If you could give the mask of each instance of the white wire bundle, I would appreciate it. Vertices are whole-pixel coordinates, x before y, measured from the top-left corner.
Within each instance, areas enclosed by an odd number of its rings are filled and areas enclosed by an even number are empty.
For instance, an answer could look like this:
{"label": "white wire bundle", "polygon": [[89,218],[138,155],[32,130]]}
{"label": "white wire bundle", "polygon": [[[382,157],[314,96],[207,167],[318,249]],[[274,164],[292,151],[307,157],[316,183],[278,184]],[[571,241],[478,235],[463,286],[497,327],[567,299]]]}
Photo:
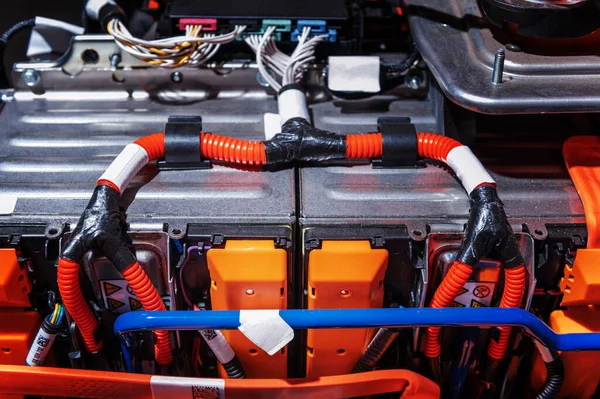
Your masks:
{"label": "white wire bundle", "polygon": [[[294,51],[291,55],[287,55],[278,49],[272,36],[275,31],[276,27],[270,26],[262,36],[258,35],[250,35],[245,38],[246,43],[252,48],[256,55],[258,70],[270,86],[277,91],[287,84],[296,83],[302,79],[303,73],[302,66],[315,59],[315,49],[318,44],[328,37],[328,35],[318,35],[308,39],[310,32],[310,27],[305,27],[299,37],[298,44]],[[280,84],[276,77],[280,78],[282,82]]]}
{"label": "white wire bundle", "polygon": [[107,29],[108,33],[112,35],[117,45],[123,50],[137,58],[152,65],[168,68],[174,68],[186,65],[194,66],[199,65],[211,58],[218,52],[220,45],[232,42],[245,30],[247,26],[236,26],[233,31],[221,35],[209,34],[202,34],[202,25],[188,25],[184,36],[148,41],[133,37],[122,22],[116,18],[109,22]]}

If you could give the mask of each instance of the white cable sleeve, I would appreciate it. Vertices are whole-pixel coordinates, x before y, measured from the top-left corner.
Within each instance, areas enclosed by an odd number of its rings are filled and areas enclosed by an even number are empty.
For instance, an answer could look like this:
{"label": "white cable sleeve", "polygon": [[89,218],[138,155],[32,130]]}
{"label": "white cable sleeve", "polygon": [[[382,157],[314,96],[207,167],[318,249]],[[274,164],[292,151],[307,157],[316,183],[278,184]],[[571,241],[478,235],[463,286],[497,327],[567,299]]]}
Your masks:
{"label": "white cable sleeve", "polygon": [[88,0],[88,1],[85,8],[87,14],[91,19],[95,20],[99,20],[99,13],[102,7],[107,4],[116,4],[115,1],[111,0]]}
{"label": "white cable sleeve", "polygon": [[235,357],[235,353],[226,339],[222,333],[218,330],[199,330],[199,332],[206,342],[220,363],[223,364],[229,363]]}
{"label": "white cable sleeve", "polygon": [[54,341],[57,335],[46,332],[41,326],[32,344],[26,359],[26,364],[29,366],[40,366],[43,364],[46,357],[51,348]]}
{"label": "white cable sleeve", "polygon": [[451,150],[447,157],[447,163],[454,171],[461,181],[464,188],[470,194],[475,188],[484,183],[496,184],[494,180],[471,150],[466,146],[460,146]]}
{"label": "white cable sleeve", "polygon": [[99,180],[108,180],[118,187],[120,192],[122,193],[129,183],[148,162],[149,159],[146,150],[142,147],[136,144],[128,144],[111,164],[100,178]]}
{"label": "white cable sleeve", "polygon": [[290,119],[297,117],[303,118],[310,122],[310,118],[306,102],[305,94],[301,90],[295,89],[289,89],[278,95],[278,107],[281,126]]}
{"label": "white cable sleeve", "polygon": [[36,16],[35,21],[35,25],[41,27],[48,27],[60,29],[71,33],[75,35],[81,35],[85,32],[84,28],[76,25],[71,24],[66,22],[48,18]]}

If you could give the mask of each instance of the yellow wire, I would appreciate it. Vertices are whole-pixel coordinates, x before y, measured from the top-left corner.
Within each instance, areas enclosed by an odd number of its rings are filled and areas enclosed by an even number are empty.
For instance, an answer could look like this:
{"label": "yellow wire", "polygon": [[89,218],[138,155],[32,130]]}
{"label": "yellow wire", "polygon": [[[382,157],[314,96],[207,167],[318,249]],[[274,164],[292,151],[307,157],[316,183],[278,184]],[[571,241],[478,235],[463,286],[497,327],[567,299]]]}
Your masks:
{"label": "yellow wire", "polygon": [[59,310],[59,306],[57,302],[55,305],[54,311],[52,315],[51,321],[49,321],[53,324],[55,323],[58,316]]}

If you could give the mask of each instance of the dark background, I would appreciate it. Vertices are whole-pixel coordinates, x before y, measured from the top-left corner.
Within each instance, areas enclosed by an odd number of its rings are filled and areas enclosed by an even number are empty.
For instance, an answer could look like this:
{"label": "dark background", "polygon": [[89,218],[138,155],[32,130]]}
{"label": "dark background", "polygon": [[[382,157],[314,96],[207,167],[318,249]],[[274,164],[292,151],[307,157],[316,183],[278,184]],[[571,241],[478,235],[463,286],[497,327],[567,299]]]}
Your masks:
{"label": "dark background", "polygon": [[[85,0],[80,0],[4,0],[5,4],[0,15],[0,32],[4,32],[13,25],[20,21],[38,16],[52,18],[64,21],[78,25],[81,25],[81,15]],[[19,33],[10,40],[6,50],[4,62],[9,71],[14,62],[26,60],[25,54],[27,46],[30,31],[26,30]]]}

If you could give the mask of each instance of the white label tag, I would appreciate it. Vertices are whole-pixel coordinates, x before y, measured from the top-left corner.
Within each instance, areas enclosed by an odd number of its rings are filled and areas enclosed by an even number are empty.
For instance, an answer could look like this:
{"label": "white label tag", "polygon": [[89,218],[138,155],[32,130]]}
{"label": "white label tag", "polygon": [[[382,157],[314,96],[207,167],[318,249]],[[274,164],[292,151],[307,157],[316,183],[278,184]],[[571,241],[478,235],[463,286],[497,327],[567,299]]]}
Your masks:
{"label": "white label tag", "polygon": [[334,91],[349,92],[359,92],[376,93],[381,90],[380,83],[380,58],[376,56],[330,56],[328,59],[328,88]]}
{"label": "white label tag", "polygon": [[9,195],[0,195],[0,215],[11,215],[14,211],[15,210],[18,198],[17,196]]}
{"label": "white label tag", "polygon": [[153,399],[225,399],[225,381],[221,379],[193,378],[178,377],[152,376],[150,381],[152,394]]}
{"label": "white label tag", "polygon": [[125,279],[114,279],[112,280],[101,280],[99,281],[104,302],[106,309],[107,309],[114,313],[123,313],[143,309],[142,305]]}
{"label": "white label tag", "polygon": [[496,283],[490,282],[468,281],[463,287],[463,288],[456,297],[450,307],[470,307],[474,308],[479,307],[489,307],[495,290]]}
{"label": "white label tag", "polygon": [[294,335],[294,330],[279,316],[279,310],[240,310],[240,325],[238,328],[247,338],[271,356],[279,351],[293,339]]}

